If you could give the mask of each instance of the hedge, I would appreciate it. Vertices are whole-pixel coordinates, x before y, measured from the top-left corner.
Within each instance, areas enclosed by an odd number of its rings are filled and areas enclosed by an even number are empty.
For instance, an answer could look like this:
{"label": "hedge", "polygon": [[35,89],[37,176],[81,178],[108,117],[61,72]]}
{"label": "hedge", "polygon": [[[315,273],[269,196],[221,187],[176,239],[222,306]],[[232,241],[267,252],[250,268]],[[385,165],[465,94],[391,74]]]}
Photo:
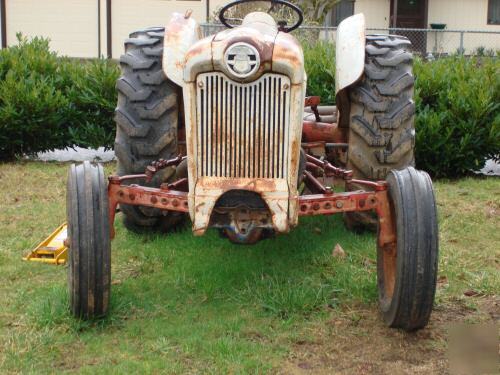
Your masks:
{"label": "hedge", "polygon": [[[42,38],[26,39],[18,35],[19,45],[0,51],[0,160],[8,160],[21,155],[31,155],[39,152],[78,145],[84,147],[112,147],[115,129],[113,114],[116,103],[115,82],[119,75],[119,68],[115,62],[104,60],[83,61],[59,57],[49,49],[49,41]],[[426,170],[436,177],[458,177],[483,167],[487,159],[500,157],[500,61],[494,57],[465,58],[457,55],[431,62],[425,62],[417,58],[414,65],[416,79],[415,100],[417,109],[416,124],[416,163],[418,168]],[[325,104],[334,104],[335,68],[335,49],[329,42],[304,42],[305,63],[308,76],[307,95],[320,95]]]}
{"label": "hedge", "polygon": [[116,104],[115,83],[119,73],[116,63],[103,60],[83,61],[59,57],[49,50],[49,43],[47,39],[39,38],[27,39],[18,34],[18,45],[0,51],[0,160],[7,160],[22,155],[31,155],[38,152],[68,147],[75,145],[86,147],[112,146],[114,135],[113,113]]}

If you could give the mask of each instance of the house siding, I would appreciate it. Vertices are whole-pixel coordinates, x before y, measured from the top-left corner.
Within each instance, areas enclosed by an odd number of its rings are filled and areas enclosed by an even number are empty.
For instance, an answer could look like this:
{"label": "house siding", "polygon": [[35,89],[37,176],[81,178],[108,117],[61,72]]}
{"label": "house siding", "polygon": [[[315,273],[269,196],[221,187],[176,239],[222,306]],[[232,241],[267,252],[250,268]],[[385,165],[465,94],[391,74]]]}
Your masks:
{"label": "house siding", "polygon": [[[452,30],[470,30],[493,31],[500,31],[500,25],[488,25],[487,21],[488,9],[488,0],[429,0],[429,14],[428,18],[429,24],[436,23],[443,23],[447,25],[447,29]],[[461,34],[457,33],[442,33],[444,34],[428,35],[427,41],[430,51],[441,53],[455,53],[460,45]],[[465,33],[463,36],[463,46],[465,54],[471,54],[478,46],[496,50],[500,49],[500,35],[476,34]]]}
{"label": "house siding", "polygon": [[388,28],[390,21],[390,0],[355,0],[354,12],[355,14],[359,13],[363,13],[366,18],[366,23],[368,28]]}
{"label": "house siding", "polygon": [[98,47],[97,6],[97,1],[85,0],[13,0],[6,0],[6,25],[7,45],[17,44],[16,33],[20,32],[27,37],[41,36],[50,38],[52,50],[65,55],[83,57],[97,57]]}
{"label": "house siding", "polygon": [[429,24],[434,23],[446,23],[448,29],[465,30],[500,31],[500,25],[488,25],[487,21],[488,9],[488,0],[429,0],[429,13],[428,20]]}
{"label": "house siding", "polygon": [[[471,30],[492,31],[500,31],[500,25],[488,25],[487,21],[488,7],[488,0],[428,0],[428,28],[431,23],[447,23],[447,29]],[[355,0],[355,13],[362,13],[366,16],[368,28],[388,28],[390,25],[390,0]]]}
{"label": "house siding", "polygon": [[[61,54],[76,57],[93,57],[110,55],[117,59],[123,52],[123,42],[132,31],[145,27],[166,25],[173,12],[185,12],[189,9],[193,10],[193,17],[200,22],[206,22],[206,12],[207,0],[111,0],[111,50],[108,52],[107,27],[107,0],[1,0],[6,2],[6,25],[7,45],[16,44],[16,32],[22,32],[26,37],[43,36],[51,39],[51,48]],[[428,23],[447,23],[447,29],[480,30],[500,31],[500,25],[487,25],[488,0],[429,0],[428,13]],[[354,13],[365,13],[368,28],[388,28],[390,23],[390,0],[356,0],[354,4]],[[460,44],[460,34],[444,33],[436,36],[433,32],[427,35],[427,50],[439,52],[455,52]],[[489,48],[500,49],[500,38],[496,35],[464,34],[464,45],[466,53],[479,46]],[[209,16],[213,16],[217,9],[226,4],[229,0],[210,0]],[[98,23],[98,6],[100,2],[100,37]],[[422,32],[422,38],[426,37]]]}
{"label": "house siding", "polygon": [[112,3],[112,55],[115,59],[123,53],[123,42],[129,35],[132,31],[147,27],[156,26],[163,26],[167,24],[173,12],[185,13],[189,8],[193,10],[192,16],[199,22],[204,22],[206,17],[206,0],[200,1],[160,0],[114,0]]}

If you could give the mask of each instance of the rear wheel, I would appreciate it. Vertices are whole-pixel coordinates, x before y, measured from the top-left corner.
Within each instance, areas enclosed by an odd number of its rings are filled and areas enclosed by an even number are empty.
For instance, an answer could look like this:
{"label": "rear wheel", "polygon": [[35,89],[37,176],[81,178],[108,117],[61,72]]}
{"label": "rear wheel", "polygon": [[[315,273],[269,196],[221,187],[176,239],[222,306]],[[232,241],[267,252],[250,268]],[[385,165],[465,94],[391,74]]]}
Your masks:
{"label": "rear wheel", "polygon": [[427,325],[432,309],[436,287],[438,264],[438,232],[436,204],[431,180],[427,173],[418,171],[410,167],[400,171],[391,171],[387,177],[390,201],[396,225],[396,243],[393,248],[378,249],[377,255],[378,283],[380,308],[385,322],[389,327],[400,328],[409,331],[422,328]]}
{"label": "rear wheel", "polygon": [[110,295],[111,263],[110,229],[108,214],[108,202],[107,187],[102,166],[98,165],[94,166],[87,162],[77,166],[73,164],[70,168],[67,185],[67,213],[69,248],[68,281],[71,311],[74,316],[85,319],[89,319],[102,316],[107,313]]}
{"label": "rear wheel", "polygon": [[[350,89],[350,114],[348,158],[347,167],[353,171],[355,178],[369,180],[383,180],[392,169],[401,169],[414,165],[414,123],[415,105],[413,100],[414,86],[414,79],[412,71],[412,55],[409,49],[411,43],[406,37],[389,35],[369,35],[366,39],[366,55],[364,74],[361,80]],[[367,213],[351,213],[346,216],[346,224],[353,229],[370,226],[373,230],[376,226],[376,217]],[[358,190],[358,186],[352,184],[351,189]]]}
{"label": "rear wheel", "polygon": [[[118,92],[118,103],[115,114],[115,120],[117,125],[115,145],[119,175],[144,173],[148,164],[161,158],[168,160],[178,155],[177,134],[180,114],[179,110],[181,98],[178,87],[166,78],[162,68],[164,29],[158,27],[133,32],[125,42],[125,53],[120,59],[122,74],[116,85]],[[166,230],[178,223],[182,215],[147,207],[119,205],[125,217],[124,222],[127,228],[136,231],[147,229],[157,229]],[[159,187],[162,182],[175,180],[175,170],[171,167],[158,172],[149,186]],[[139,183],[144,181],[131,181],[128,183]]]}

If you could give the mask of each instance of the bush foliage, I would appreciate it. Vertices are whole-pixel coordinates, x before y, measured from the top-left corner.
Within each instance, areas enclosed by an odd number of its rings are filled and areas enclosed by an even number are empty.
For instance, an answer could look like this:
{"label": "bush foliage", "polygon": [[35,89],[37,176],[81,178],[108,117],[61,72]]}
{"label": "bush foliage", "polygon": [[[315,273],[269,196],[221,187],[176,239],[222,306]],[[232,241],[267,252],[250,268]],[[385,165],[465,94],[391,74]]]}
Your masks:
{"label": "bush foliage", "polygon": [[464,175],[473,170],[480,170],[489,158],[499,159],[500,152],[500,61],[495,58],[465,58],[458,55],[430,63],[425,63],[418,59],[414,65],[416,79],[415,99],[417,112],[416,121],[416,166],[438,177],[455,177]]}
{"label": "bush foliage", "polygon": [[[112,147],[115,129],[113,111],[116,103],[115,82],[119,75],[117,63],[104,60],[83,61],[59,57],[49,49],[49,43],[46,39],[36,38],[28,40],[19,36],[19,45],[0,51],[0,160],[10,159],[16,156],[76,145],[84,147]],[[416,78],[415,99],[417,108],[416,125],[416,167],[429,171],[435,177],[457,177],[481,168],[488,158],[498,158],[500,150],[500,61],[494,57],[469,58],[453,56],[432,62],[425,62],[416,58],[414,69]],[[309,40],[303,43],[308,80],[307,95],[320,95],[324,104],[335,104],[335,52],[333,44]]]}
{"label": "bush foliage", "polygon": [[87,62],[66,58],[59,58],[55,53],[50,51],[48,39],[34,38],[30,40],[18,35],[18,45],[0,51],[0,160],[11,159],[17,156],[76,145],[86,147],[111,146],[114,138],[113,110],[116,104],[114,85],[119,73],[116,64],[103,60],[96,60]]}
{"label": "bush foliage", "polygon": [[[426,62],[418,58],[414,62],[416,117],[416,165],[436,177],[456,177],[466,175],[472,171],[481,169],[489,158],[499,159],[500,153],[500,61],[497,57],[475,57],[451,56],[431,62]],[[319,95],[326,104],[334,104],[335,70],[334,48],[331,43],[317,42],[316,44],[304,43],[306,69],[308,74],[308,95]]]}

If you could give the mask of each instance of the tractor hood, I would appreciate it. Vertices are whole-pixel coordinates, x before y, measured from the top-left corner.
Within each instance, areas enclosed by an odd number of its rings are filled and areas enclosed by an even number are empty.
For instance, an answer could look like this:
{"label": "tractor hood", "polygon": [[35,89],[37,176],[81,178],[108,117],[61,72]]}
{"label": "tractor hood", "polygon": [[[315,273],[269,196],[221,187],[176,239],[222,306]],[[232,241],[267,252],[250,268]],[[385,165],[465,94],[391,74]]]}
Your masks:
{"label": "tractor hood", "polygon": [[[214,35],[200,40],[192,45],[186,52],[183,79],[185,84],[194,82],[197,75],[204,72],[215,71],[222,72],[235,81],[244,82],[254,81],[267,72],[271,72],[283,74],[289,77],[292,84],[303,84],[305,77],[303,52],[299,43],[292,35],[278,31],[276,23],[272,17],[265,13],[255,12],[247,15],[240,26],[222,31]],[[252,69],[251,74],[244,76],[238,75],[232,67],[237,59],[240,64],[251,63]],[[244,53],[232,53],[236,46],[242,46],[241,51],[251,51],[248,56]]]}

